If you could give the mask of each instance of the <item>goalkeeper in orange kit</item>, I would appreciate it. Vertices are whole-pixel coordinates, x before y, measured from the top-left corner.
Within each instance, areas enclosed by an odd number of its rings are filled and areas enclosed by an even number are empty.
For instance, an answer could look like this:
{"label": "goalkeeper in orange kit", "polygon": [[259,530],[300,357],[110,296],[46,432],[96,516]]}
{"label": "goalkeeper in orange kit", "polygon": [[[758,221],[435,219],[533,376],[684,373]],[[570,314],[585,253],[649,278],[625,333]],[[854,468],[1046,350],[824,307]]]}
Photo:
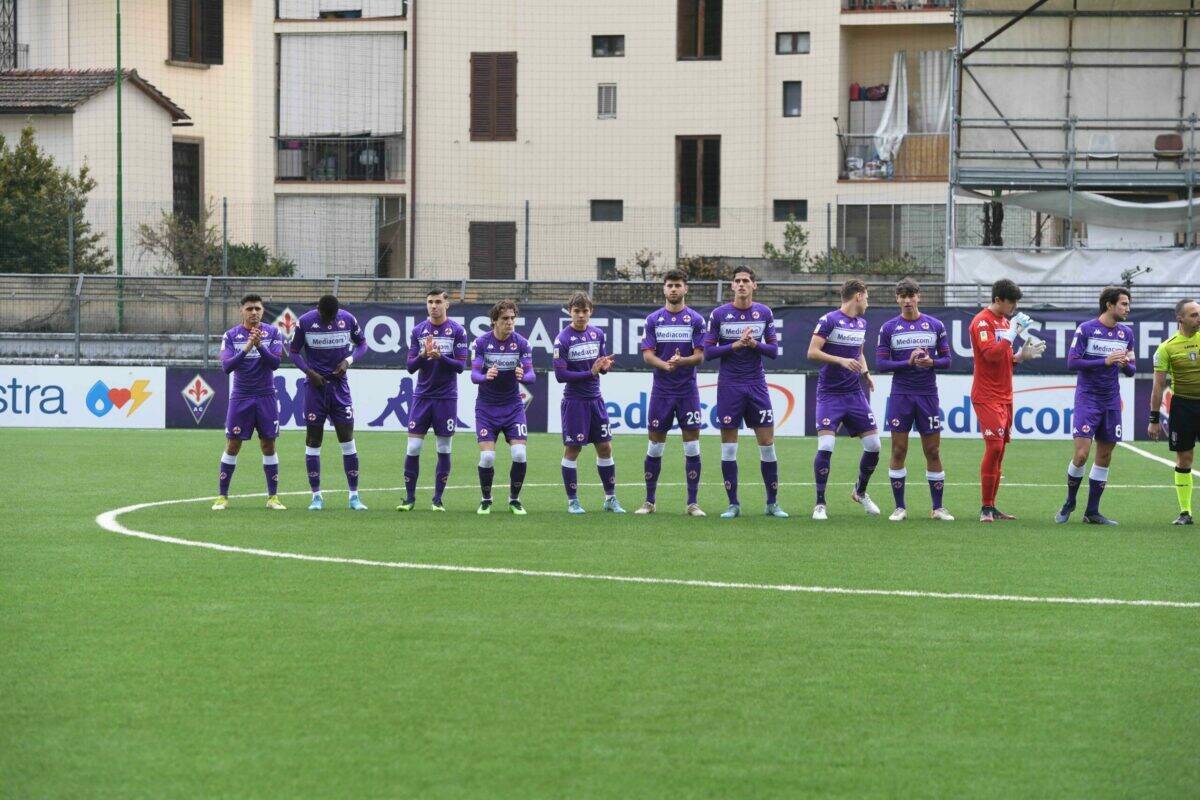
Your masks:
{"label": "goalkeeper in orange kit", "polygon": [[998,491],[1005,448],[1010,439],[1013,420],[1012,376],[1014,364],[1041,357],[1046,345],[1039,340],[1027,339],[1019,350],[1014,351],[1014,340],[1024,335],[1033,322],[1027,314],[1015,312],[1022,293],[1016,282],[1002,278],[992,285],[992,302],[974,317],[970,326],[974,365],[971,399],[975,415],[982,430],[985,448],[980,470],[982,504],[979,521],[1013,520],[1014,516],[1001,512],[996,506],[996,495]]}

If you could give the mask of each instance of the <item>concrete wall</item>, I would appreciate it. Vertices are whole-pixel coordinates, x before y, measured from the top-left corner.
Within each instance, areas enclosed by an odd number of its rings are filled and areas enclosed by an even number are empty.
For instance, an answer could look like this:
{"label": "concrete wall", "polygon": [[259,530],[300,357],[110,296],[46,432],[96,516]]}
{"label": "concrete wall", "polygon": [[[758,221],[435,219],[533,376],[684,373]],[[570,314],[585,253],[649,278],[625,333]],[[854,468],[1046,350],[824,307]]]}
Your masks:
{"label": "concrete wall", "polygon": [[38,146],[52,158],[58,166],[76,172],[78,167],[75,155],[73,132],[74,116],[69,114],[59,115],[33,115],[24,117],[16,115],[0,115],[0,135],[4,136],[10,149],[15,147],[19,141],[23,128],[31,124],[35,129],[35,140]]}

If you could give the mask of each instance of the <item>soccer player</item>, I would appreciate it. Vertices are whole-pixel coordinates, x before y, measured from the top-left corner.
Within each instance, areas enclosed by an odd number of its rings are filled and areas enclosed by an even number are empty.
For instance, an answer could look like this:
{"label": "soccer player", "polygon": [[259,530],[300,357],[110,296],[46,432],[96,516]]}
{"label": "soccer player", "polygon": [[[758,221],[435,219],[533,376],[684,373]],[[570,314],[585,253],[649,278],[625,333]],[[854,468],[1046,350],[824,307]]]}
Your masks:
{"label": "soccer player", "polygon": [[1135,374],[1134,338],[1133,329],[1123,323],[1129,316],[1131,297],[1127,287],[1111,286],[1104,289],[1099,296],[1100,317],[1078,326],[1067,359],[1069,368],[1079,373],[1076,385],[1073,416],[1074,455],[1067,468],[1067,498],[1054,520],[1058,523],[1066,523],[1076,506],[1076,500],[1094,437],[1096,444],[1095,458],[1089,477],[1089,494],[1083,521],[1090,524],[1113,525],[1118,524],[1100,513],[1099,503],[1107,481],[1112,454],[1122,435],[1119,377],[1122,373],[1131,377]]}
{"label": "soccer player", "polygon": [[256,294],[247,294],[240,301],[242,322],[224,334],[221,356],[223,370],[234,375],[226,422],[226,447],[222,455],[219,473],[219,496],[211,508],[216,512],[228,507],[228,490],[242,444],[257,430],[263,458],[262,462],[267,484],[267,509],[286,510],[278,496],[278,457],[275,444],[279,429],[279,411],[272,373],[280,366],[283,349],[283,338],[274,326],[262,323],[264,308],[261,297]]}
{"label": "soccer player", "polygon": [[577,459],[584,445],[590,443],[595,447],[597,468],[605,495],[603,511],[625,513],[616,497],[615,463],[612,454],[610,422],[600,390],[600,376],[612,368],[613,357],[607,353],[605,332],[589,324],[593,309],[591,298],[585,292],[576,292],[568,299],[567,308],[571,318],[570,324],[562,330],[555,340],[553,362],[556,379],[565,386],[560,408],[564,450],[562,462],[562,476],[568,500],[568,510],[572,515],[585,513],[577,497]]}
{"label": "soccer player", "polygon": [[752,300],[757,287],[755,271],[743,266],[735,269],[730,283],[734,300],[711,311],[704,341],[704,360],[719,360],[716,417],[721,430],[721,467],[730,506],[719,516],[727,520],[741,515],[738,495],[738,435],[743,422],[754,431],[760,454],[760,469],[766,492],[765,515],[781,518],[788,517],[777,501],[778,467],[774,443],[774,416],[766,381],[762,358],[776,359],[781,352],[772,312],[768,307]]}
{"label": "soccer player", "polygon": [[667,434],[675,420],[679,425],[684,448],[687,492],[686,515],[699,517],[706,516],[696,500],[701,471],[699,432],[703,420],[695,369],[703,360],[705,327],[702,315],[684,304],[688,289],[686,272],[670,269],[662,279],[666,306],[647,316],[644,336],[640,344],[644,362],[654,368],[649,409],[648,432],[649,442],[645,462],[646,500],[635,514],[654,514],[657,486]]}
{"label": "soccer player", "polygon": [[324,505],[320,487],[320,454],[326,418],[331,421],[341,448],[349,492],[349,508],[358,511],[367,510],[358,493],[359,460],[354,439],[353,406],[347,375],[349,367],[366,352],[366,340],[355,317],[340,307],[337,296],[325,295],[319,298],[316,309],[308,311],[300,317],[289,349],[291,360],[307,377],[303,394],[306,425],[306,464],[312,497],[308,510],[322,510]]}
{"label": "soccer player", "polygon": [[878,464],[881,445],[875,418],[862,387],[864,378],[870,391],[875,388],[863,353],[867,324],[863,317],[868,307],[868,288],[861,280],[849,279],[841,287],[842,306],[820,317],[808,348],[808,359],[822,363],[818,375],[815,416],[818,430],[818,448],[814,462],[816,501],[813,512],[813,520],[828,519],[825,492],[839,424],[852,436],[860,438],[862,446],[858,477],[850,498],[871,515],[879,515],[879,508],[866,492],[869,480]]}
{"label": "soccer player", "polygon": [[509,444],[511,459],[508,507],[511,513],[518,515],[527,514],[518,498],[526,473],[526,444],[528,432],[525,406],[520,394],[519,384],[532,385],[535,381],[530,343],[514,331],[519,307],[513,300],[502,300],[492,307],[489,314],[493,330],[475,339],[471,375],[472,382],[479,386],[475,409],[475,426],[480,455],[478,468],[482,498],[477,513],[483,515],[491,512],[496,443],[501,432]]}
{"label": "soccer player", "polygon": [[1179,328],[1176,334],[1158,346],[1154,358],[1154,380],[1151,400],[1148,433],[1153,440],[1161,436],[1161,405],[1169,376],[1173,396],[1170,402],[1168,446],[1176,457],[1174,480],[1181,514],[1172,523],[1178,525],[1192,525],[1191,502],[1193,486],[1192,464],[1195,441],[1200,437],[1200,305],[1193,299],[1185,299],[1176,304],[1175,310]]}
{"label": "soccer player", "polygon": [[457,417],[457,377],[466,367],[469,356],[466,331],[461,325],[448,318],[449,302],[447,293],[439,288],[428,292],[426,300],[428,318],[414,326],[411,332],[407,356],[407,371],[419,373],[409,414],[407,447],[404,468],[405,498],[396,510],[403,512],[412,511],[415,506],[415,494],[420,465],[420,455],[427,434],[431,427],[435,432],[437,457],[431,511],[445,512],[442,498],[451,470],[451,452]]}
{"label": "soccer player", "polygon": [[891,435],[891,451],[889,473],[896,507],[889,519],[896,522],[906,519],[905,485],[907,472],[905,465],[910,433],[915,426],[920,436],[926,462],[926,476],[931,496],[931,517],[936,520],[953,521],[953,517],[943,505],[945,474],[940,455],[941,422],[937,386],[934,370],[947,370],[951,364],[951,351],[946,329],[941,321],[920,311],[920,287],[913,279],[905,278],[895,286],[895,295],[902,314],[883,324],[879,332],[875,364],[879,372],[894,372],[891,392],[887,400],[885,424]]}
{"label": "soccer player", "polygon": [[980,468],[982,505],[979,522],[1016,519],[1011,515],[1000,511],[995,504],[1001,477],[1002,462],[1007,443],[1011,440],[1011,429],[1013,422],[1012,377],[1015,364],[1041,357],[1046,346],[1043,342],[1027,339],[1018,352],[1013,352],[1014,341],[1028,330],[1033,321],[1027,314],[1015,312],[1023,293],[1016,283],[1008,279],[999,279],[991,286],[992,302],[974,317],[970,326],[974,362],[971,401],[978,424],[982,427],[985,449]]}

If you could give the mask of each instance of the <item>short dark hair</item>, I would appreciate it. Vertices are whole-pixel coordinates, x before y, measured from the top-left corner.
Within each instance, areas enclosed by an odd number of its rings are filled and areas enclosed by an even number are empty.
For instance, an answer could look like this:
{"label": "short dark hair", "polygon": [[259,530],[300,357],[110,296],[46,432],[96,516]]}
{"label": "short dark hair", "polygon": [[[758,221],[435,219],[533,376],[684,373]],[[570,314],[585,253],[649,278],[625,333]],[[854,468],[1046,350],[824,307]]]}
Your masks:
{"label": "short dark hair", "polygon": [[428,298],[434,296],[441,296],[448,297],[448,293],[445,289],[439,288],[431,288],[427,293],[426,297]]}
{"label": "short dark hair", "polygon": [[841,285],[841,300],[847,301],[853,298],[856,294],[867,291],[867,286],[862,280],[856,279],[848,279]]}
{"label": "short dark hair", "polygon": [[260,295],[252,293],[248,293],[242,297],[239,303],[240,306],[244,306],[249,303],[263,303],[262,299]]}
{"label": "short dark hair", "polygon": [[1109,286],[1101,291],[1099,298],[1099,312],[1102,314],[1106,312],[1109,304],[1117,304],[1122,296],[1131,298],[1131,294],[1128,288],[1121,286]]}
{"label": "short dark hair", "polygon": [[337,297],[331,294],[326,294],[319,298],[317,304],[317,308],[322,318],[329,319],[335,316],[340,308],[340,304]]}
{"label": "short dark hair", "polygon": [[743,273],[749,276],[751,281],[757,282],[757,276],[755,272],[751,267],[744,265],[740,265],[734,269],[731,275],[731,280],[739,274]]}
{"label": "short dark hair", "polygon": [[516,317],[519,310],[517,305],[513,300],[505,299],[493,305],[489,312],[489,316],[492,322],[496,322],[505,310],[511,310]]}
{"label": "short dark hair", "polygon": [[1016,283],[1009,279],[999,279],[993,283],[991,292],[993,301],[998,300],[1016,302],[1020,301],[1023,295],[1022,291]]}
{"label": "short dark hair", "polygon": [[595,307],[590,297],[586,292],[578,291],[569,296],[566,306],[568,310],[579,307],[591,309]]}
{"label": "short dark hair", "polygon": [[670,269],[663,276],[663,283],[674,281],[675,282],[681,282],[685,284],[688,282],[688,276],[686,272],[680,269]]}
{"label": "short dark hair", "polygon": [[920,286],[914,279],[906,277],[899,281],[895,287],[895,297],[910,297],[920,293]]}
{"label": "short dark hair", "polygon": [[1177,302],[1175,306],[1175,314],[1177,318],[1181,317],[1183,310],[1188,303],[1196,302],[1195,298],[1184,298]]}

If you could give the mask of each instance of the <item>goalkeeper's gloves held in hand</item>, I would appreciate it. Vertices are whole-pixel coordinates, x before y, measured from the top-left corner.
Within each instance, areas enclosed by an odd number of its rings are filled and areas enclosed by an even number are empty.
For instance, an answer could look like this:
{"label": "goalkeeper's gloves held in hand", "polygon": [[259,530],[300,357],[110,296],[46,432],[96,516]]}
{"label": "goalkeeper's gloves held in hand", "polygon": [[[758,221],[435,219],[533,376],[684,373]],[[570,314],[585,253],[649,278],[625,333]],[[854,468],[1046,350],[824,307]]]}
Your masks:
{"label": "goalkeeper's gloves held in hand", "polygon": [[1041,358],[1046,348],[1046,343],[1039,340],[1032,340],[1026,342],[1020,350],[1022,361],[1026,361]]}

